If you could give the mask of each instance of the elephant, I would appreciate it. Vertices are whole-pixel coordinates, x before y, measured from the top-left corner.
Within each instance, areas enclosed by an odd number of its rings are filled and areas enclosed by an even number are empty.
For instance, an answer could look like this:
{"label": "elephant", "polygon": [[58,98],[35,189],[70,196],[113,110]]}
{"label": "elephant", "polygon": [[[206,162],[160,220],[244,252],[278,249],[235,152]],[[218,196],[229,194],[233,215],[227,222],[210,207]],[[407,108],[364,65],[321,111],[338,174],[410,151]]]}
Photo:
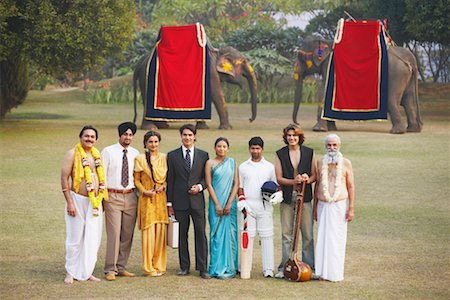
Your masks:
{"label": "elephant", "polygon": [[[388,110],[392,125],[390,133],[397,134],[408,132],[420,132],[423,125],[420,114],[418,91],[418,66],[414,54],[406,48],[392,46],[387,49],[388,57]],[[317,114],[317,123],[313,126],[313,131],[320,131],[337,130],[336,126],[334,121],[327,121],[321,118],[323,107],[325,84],[325,80],[330,60],[330,55],[333,45],[333,41],[314,37],[308,37],[303,42],[297,56],[294,70],[295,88],[293,115],[293,122],[297,124],[297,116],[302,96],[303,77],[310,75],[319,74],[323,77],[319,88],[320,98],[320,102]],[[400,106],[403,106],[407,117],[407,128],[402,122],[400,110]]]}
{"label": "elephant", "polygon": [[[236,49],[232,47],[226,47],[219,49],[214,48],[208,44],[208,50],[210,57],[210,73],[211,93],[212,99],[220,120],[219,129],[233,129],[229,121],[228,112],[225,99],[221,85],[221,81],[237,85],[242,88],[242,76],[246,78],[249,87],[251,98],[251,116],[249,119],[250,123],[256,119],[257,111],[257,84],[255,72],[246,58]],[[147,98],[146,92],[147,86],[146,77],[147,65],[151,57],[150,53],[143,56],[136,65],[133,75],[134,99],[134,118],[133,122],[136,122],[137,112],[136,105],[138,84],[140,89],[144,105]],[[166,121],[153,121],[147,120],[143,116],[141,128],[144,129],[168,128],[169,126]],[[204,121],[198,121],[196,125],[197,129],[207,129],[208,127]]]}

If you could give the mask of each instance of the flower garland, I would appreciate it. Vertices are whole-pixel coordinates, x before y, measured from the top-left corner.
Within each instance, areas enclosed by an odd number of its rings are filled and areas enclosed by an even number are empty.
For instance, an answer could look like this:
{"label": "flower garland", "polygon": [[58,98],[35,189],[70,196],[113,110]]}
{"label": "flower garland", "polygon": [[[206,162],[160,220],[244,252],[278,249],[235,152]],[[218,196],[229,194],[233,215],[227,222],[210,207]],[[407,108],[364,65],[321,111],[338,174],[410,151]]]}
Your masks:
{"label": "flower garland", "polygon": [[335,202],[339,196],[341,191],[342,178],[343,172],[343,155],[339,152],[337,155],[336,171],[335,189],[332,198],[329,192],[328,169],[328,154],[324,156],[322,163],[322,167],[321,171],[323,191],[324,196],[327,202]]}
{"label": "flower garland", "polygon": [[92,156],[93,156],[99,180],[99,191],[97,196],[95,196],[95,191],[94,186],[92,181],[91,170],[89,166],[89,162],[87,158],[87,155],[80,143],[78,143],[76,147],[79,152],[81,156],[82,160],[81,162],[84,170],[84,174],[86,181],[86,187],[91,204],[93,208],[93,215],[98,217],[98,209],[102,201],[103,200],[107,200],[108,197],[106,189],[105,178],[105,174],[100,155],[99,151],[94,147],[92,147],[91,152]]}

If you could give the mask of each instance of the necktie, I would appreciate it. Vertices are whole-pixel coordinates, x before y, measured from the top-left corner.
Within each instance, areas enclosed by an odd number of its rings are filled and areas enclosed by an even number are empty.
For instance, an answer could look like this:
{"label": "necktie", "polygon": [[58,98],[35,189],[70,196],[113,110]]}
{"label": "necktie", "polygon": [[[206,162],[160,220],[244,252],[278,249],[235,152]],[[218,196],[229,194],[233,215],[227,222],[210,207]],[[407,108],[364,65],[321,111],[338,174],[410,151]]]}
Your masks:
{"label": "necktie", "polygon": [[129,177],[128,168],[128,162],[127,153],[127,149],[125,149],[123,150],[123,154],[122,171],[121,184],[124,188],[128,186]]}
{"label": "necktie", "polygon": [[191,167],[191,162],[190,151],[188,148],[186,151],[185,160],[185,164],[188,169],[189,171]]}

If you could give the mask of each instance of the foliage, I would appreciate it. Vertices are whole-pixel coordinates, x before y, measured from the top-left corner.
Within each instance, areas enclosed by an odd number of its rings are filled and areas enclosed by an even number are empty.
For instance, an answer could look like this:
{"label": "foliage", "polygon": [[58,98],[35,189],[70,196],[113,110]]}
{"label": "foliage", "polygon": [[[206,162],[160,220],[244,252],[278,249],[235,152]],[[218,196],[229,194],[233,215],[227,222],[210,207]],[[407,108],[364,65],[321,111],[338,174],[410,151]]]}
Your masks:
{"label": "foliage", "polygon": [[244,0],[230,0],[226,1],[218,0],[195,0],[191,1],[179,0],[171,1],[158,1],[153,10],[151,27],[158,28],[162,25],[183,25],[198,22],[202,23],[205,27],[209,38],[216,43],[223,41],[223,37],[228,33],[237,29],[247,27],[258,21],[267,22],[273,22],[270,16],[271,11],[291,12],[296,13],[301,12],[301,6],[294,0],[264,0],[260,1]]}
{"label": "foliage", "polygon": [[[258,92],[258,103],[292,103],[294,96],[295,91],[294,87],[286,88],[275,87],[274,85],[259,85]],[[233,85],[227,84],[222,85],[222,86],[226,102],[229,103],[250,103],[250,95],[247,89],[240,89]]]}
{"label": "foliage", "polygon": [[[87,94],[85,98],[86,102],[90,104],[106,104],[129,103],[133,103],[134,92],[131,86],[124,85],[112,88],[107,84],[98,88],[88,90]],[[138,96],[138,101],[142,101],[140,95],[138,90],[137,98]]]}
{"label": "foliage", "polygon": [[406,11],[405,20],[408,20],[406,28],[413,36],[415,40],[422,42],[432,42],[439,43],[443,45],[448,45],[450,42],[450,34],[449,36],[450,26],[449,18],[450,12],[450,1],[448,0],[422,1],[416,0],[405,0],[407,9]]}
{"label": "foliage", "polygon": [[273,84],[276,88],[280,81],[284,76],[288,76],[292,73],[293,67],[291,61],[278,53],[277,51],[269,49],[263,49],[257,48],[243,53],[249,60],[258,78],[259,84],[263,86]]}
{"label": "foliage", "polygon": [[407,25],[409,21],[405,18],[406,10],[405,0],[397,1],[371,0],[364,0],[364,10],[362,18],[367,19],[376,19],[380,20],[387,19],[388,23],[388,31],[390,35],[393,39],[398,45],[403,45],[414,38],[410,32],[406,30]]}
{"label": "foliage", "polygon": [[137,62],[145,55],[152,51],[152,47],[154,47],[157,37],[158,31],[146,30],[135,33],[133,40],[124,54],[126,63],[125,66],[134,67]]}
{"label": "foliage", "polygon": [[28,65],[23,62],[23,58],[19,56],[15,56],[8,60],[0,61],[0,110],[0,118],[2,118],[13,108],[18,106],[23,103],[27,95],[29,86],[28,73]]}
{"label": "foliage", "polygon": [[[65,0],[57,1],[47,0],[35,1],[31,0],[15,1],[8,0],[0,5],[0,12],[5,13],[0,20],[1,35],[0,40],[7,41],[0,46],[0,61],[11,61],[15,57],[19,55],[23,58],[20,63],[32,65],[42,72],[52,74],[67,72],[80,73],[88,69],[93,69],[103,64],[107,57],[120,54],[130,41],[134,25],[134,16],[133,3],[126,0]],[[6,104],[12,99],[15,95],[7,95]]]}
{"label": "foliage", "polygon": [[322,11],[318,12],[316,17],[311,20],[305,29],[305,33],[309,35],[318,34],[324,38],[329,40],[334,38],[338,20],[341,18],[347,18],[347,15],[343,12],[345,11],[351,14],[354,18],[358,19],[363,18],[364,14],[360,5],[355,4],[350,7],[345,5],[336,7],[329,11]]}
{"label": "foliage", "polygon": [[50,75],[37,72],[30,72],[31,89],[42,90],[44,90],[47,85],[55,83],[55,79],[51,76]]}
{"label": "foliage", "polygon": [[276,25],[259,22],[249,27],[241,28],[231,32],[225,37],[225,44],[236,48],[242,51],[248,51],[254,49],[264,49],[275,50],[281,55],[287,58],[294,59],[299,46],[303,37],[303,31],[297,28],[290,28],[284,29],[281,27]]}

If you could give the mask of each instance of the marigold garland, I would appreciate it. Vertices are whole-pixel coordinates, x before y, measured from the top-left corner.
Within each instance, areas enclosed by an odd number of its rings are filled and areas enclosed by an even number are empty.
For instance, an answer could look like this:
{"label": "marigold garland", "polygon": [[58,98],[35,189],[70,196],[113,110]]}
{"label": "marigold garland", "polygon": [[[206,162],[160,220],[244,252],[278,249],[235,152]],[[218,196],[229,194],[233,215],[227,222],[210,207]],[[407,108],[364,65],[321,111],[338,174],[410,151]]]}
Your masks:
{"label": "marigold garland", "polygon": [[99,151],[94,147],[92,147],[91,152],[94,160],[99,181],[99,189],[98,194],[99,195],[95,196],[95,189],[92,181],[91,170],[89,166],[89,162],[87,158],[87,155],[82,146],[79,142],[76,147],[77,150],[80,154],[82,159],[81,161],[84,171],[84,176],[86,180],[86,187],[91,204],[94,210],[94,216],[98,216],[98,209],[100,205],[103,200],[107,200],[108,196],[106,188],[105,179],[105,174]]}
{"label": "marigold garland", "polygon": [[342,178],[343,172],[343,155],[339,152],[337,155],[336,171],[335,188],[332,198],[329,192],[328,169],[328,154],[325,155],[322,162],[322,167],[321,171],[323,191],[324,196],[327,202],[335,202],[339,196],[341,191]]}

